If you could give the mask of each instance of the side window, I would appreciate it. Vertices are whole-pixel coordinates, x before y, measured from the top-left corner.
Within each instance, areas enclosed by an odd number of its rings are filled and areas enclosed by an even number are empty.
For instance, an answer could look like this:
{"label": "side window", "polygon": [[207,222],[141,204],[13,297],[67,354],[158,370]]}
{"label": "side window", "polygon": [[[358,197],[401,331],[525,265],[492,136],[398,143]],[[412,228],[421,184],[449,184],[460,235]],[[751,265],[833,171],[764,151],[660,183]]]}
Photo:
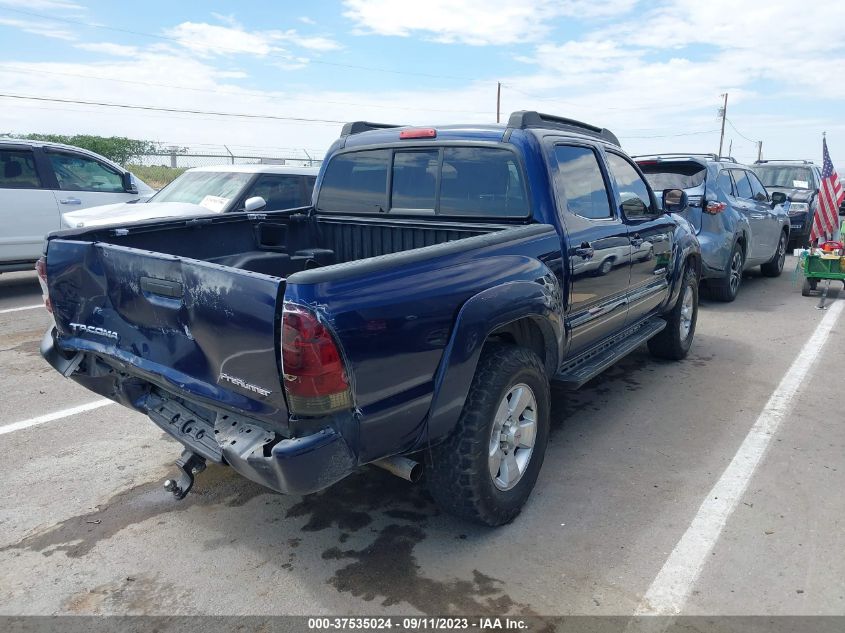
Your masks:
{"label": "side window", "polygon": [[621,207],[626,217],[632,217],[650,215],[654,212],[648,186],[630,162],[618,154],[607,152],[609,168],[615,179],[619,190]]}
{"label": "side window", "polygon": [[731,170],[736,187],[736,197],[747,199],[752,199],[753,195],[751,185],[744,170]]}
{"label": "side window", "polygon": [[611,219],[613,215],[604,179],[595,153],[591,148],[576,146],[558,145],[554,148],[557,165],[557,171],[555,175],[555,187],[566,200],[568,211],[581,217],[593,220]]}
{"label": "side window", "polygon": [[439,149],[419,151],[396,151],[394,157],[392,179],[391,209],[427,210],[433,212],[435,208],[437,175],[439,156]]}
{"label": "side window", "polygon": [[753,172],[746,172],[746,175],[750,183],[752,192],[753,199],[760,202],[768,202],[768,197],[767,192],[757,177]]}
{"label": "side window", "polygon": [[505,149],[473,147],[444,147],[443,152],[439,212],[443,215],[460,216],[521,218],[527,216],[529,211],[526,191],[516,157],[513,153]]}
{"label": "side window", "polygon": [[47,153],[61,190],[80,191],[90,191],[120,193],[124,191],[121,175],[117,172],[90,158],[81,155],[66,153],[49,152]]}
{"label": "side window", "polygon": [[35,167],[34,152],[25,150],[0,150],[0,188],[29,189],[41,188],[42,184]]}
{"label": "side window", "polygon": [[387,177],[391,154],[389,150],[368,150],[337,155],[332,158],[324,175],[319,193],[318,206],[321,211],[356,213],[378,213],[387,210]]}
{"label": "side window", "polygon": [[267,203],[265,210],[270,211],[288,209],[307,205],[308,201],[303,200],[299,176],[275,174],[261,174],[246,194],[245,199],[257,196],[261,196]]}
{"label": "side window", "polygon": [[735,196],[732,180],[728,171],[726,170],[720,170],[716,183],[717,188],[721,190],[726,194],[731,196]]}

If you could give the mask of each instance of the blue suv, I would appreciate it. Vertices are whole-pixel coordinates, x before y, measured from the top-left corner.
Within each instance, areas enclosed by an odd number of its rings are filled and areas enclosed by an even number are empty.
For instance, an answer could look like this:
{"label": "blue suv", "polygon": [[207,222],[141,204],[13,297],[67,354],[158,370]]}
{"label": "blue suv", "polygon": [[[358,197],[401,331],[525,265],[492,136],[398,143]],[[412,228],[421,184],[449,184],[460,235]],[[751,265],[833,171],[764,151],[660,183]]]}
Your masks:
{"label": "blue suv", "polygon": [[733,301],[737,296],[744,271],[759,265],[764,275],[774,277],[781,274],[789,241],[790,223],[782,205],[773,203],[766,189],[752,170],[729,157],[719,157],[713,154],[661,154],[635,157],[640,168],[656,193],[668,188],[683,189],[689,197],[689,206],[682,214],[694,227],[702,249],[702,276],[713,298],[722,301]]}

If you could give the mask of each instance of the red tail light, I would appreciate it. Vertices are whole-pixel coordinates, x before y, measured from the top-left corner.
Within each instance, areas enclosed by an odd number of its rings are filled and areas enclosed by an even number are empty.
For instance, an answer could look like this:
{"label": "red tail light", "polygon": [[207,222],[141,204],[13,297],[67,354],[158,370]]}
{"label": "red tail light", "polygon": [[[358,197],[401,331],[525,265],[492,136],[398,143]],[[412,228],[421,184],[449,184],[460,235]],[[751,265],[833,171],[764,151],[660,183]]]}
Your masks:
{"label": "red tail light", "polygon": [[408,129],[400,132],[400,139],[434,138],[436,138],[436,130],[432,128],[422,128],[418,129]]}
{"label": "red tail light", "polygon": [[704,208],[704,211],[709,214],[717,214],[723,212],[727,208],[727,204],[720,202],[710,201],[712,202],[708,202]]}
{"label": "red tail light", "polygon": [[48,312],[52,313],[53,311],[48,292],[47,278],[46,259],[42,256],[36,263],[35,267],[38,277],[42,292],[42,298]]}
{"label": "red tail light", "polygon": [[286,303],[283,313],[281,341],[282,347],[282,368],[284,385],[287,393],[290,412],[297,415],[316,416],[351,408],[352,399],[343,359],[331,333],[325,325],[319,321],[316,315],[302,307]]}

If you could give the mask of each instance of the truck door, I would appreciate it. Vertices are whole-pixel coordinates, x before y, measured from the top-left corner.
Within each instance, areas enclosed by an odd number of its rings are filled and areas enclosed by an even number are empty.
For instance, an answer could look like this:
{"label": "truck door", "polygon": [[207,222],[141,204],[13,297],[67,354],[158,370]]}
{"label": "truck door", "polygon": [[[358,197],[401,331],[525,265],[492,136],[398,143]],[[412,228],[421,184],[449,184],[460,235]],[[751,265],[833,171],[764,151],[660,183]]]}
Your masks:
{"label": "truck door", "polygon": [[630,275],[630,259],[631,249],[627,228],[611,203],[607,177],[595,148],[588,145],[554,144],[553,158],[554,186],[561,218],[567,234],[567,245],[564,259],[568,260],[570,280],[566,325],[570,335],[569,354],[581,351],[615,331],[624,328],[627,311],[627,293]]}
{"label": "truck door", "polygon": [[616,202],[627,228],[631,243],[631,272],[628,299],[629,303],[627,321],[630,326],[655,310],[665,299],[669,288],[668,277],[675,223],[659,206],[641,174],[629,159],[618,153],[606,151],[608,165],[616,185]]}

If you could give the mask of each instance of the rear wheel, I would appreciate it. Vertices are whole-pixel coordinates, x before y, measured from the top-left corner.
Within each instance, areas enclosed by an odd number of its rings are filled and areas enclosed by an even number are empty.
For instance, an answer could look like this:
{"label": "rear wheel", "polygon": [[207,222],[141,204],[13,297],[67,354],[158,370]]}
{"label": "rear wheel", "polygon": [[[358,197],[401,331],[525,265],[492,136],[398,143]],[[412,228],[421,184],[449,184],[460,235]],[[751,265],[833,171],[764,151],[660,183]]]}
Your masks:
{"label": "rear wheel", "polygon": [[818,281],[817,279],[811,279],[805,278],[802,288],[802,296],[811,296],[811,293],[816,291],[817,287]]}
{"label": "rear wheel", "polygon": [[446,512],[490,526],[498,526],[509,522],[517,516],[532,491],[542,464],[548,439],[550,403],[549,384],[543,365],[538,356],[530,350],[510,345],[490,344],[484,349],[462,413],[451,437],[431,450],[427,479],[430,492],[440,507]]}
{"label": "rear wheel", "polygon": [[786,232],[782,232],[778,243],[776,251],[772,259],[768,262],[761,265],[762,274],[768,277],[776,277],[780,275],[783,269],[786,255],[788,237]]}
{"label": "rear wheel", "polygon": [[723,277],[710,280],[708,284],[711,296],[715,299],[720,301],[729,302],[735,300],[741,284],[744,265],[744,257],[741,244],[736,243],[733,248]]}
{"label": "rear wheel", "polygon": [[688,266],[685,271],[677,303],[671,311],[664,317],[667,322],[666,327],[659,333],[648,341],[649,351],[656,357],[674,360],[680,360],[685,358],[691,346],[696,327],[698,308],[698,289],[699,281],[693,266]]}

